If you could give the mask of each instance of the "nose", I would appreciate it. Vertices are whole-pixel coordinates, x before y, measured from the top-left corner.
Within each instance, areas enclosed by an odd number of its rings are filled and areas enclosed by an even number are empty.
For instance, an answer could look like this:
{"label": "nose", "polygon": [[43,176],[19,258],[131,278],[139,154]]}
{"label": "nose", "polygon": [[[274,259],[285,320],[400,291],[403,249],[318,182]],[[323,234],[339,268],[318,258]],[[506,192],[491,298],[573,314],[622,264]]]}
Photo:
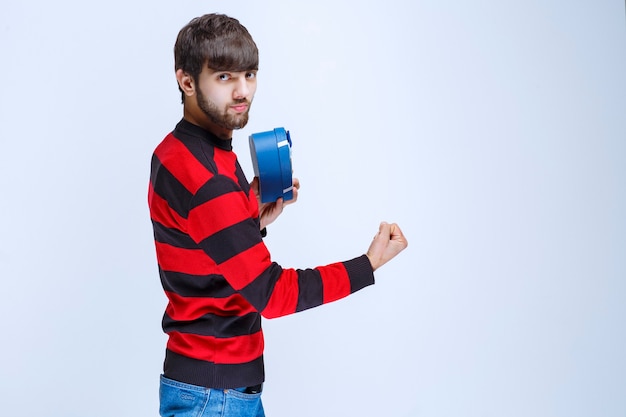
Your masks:
{"label": "nose", "polygon": [[248,96],[250,92],[250,88],[248,84],[248,81],[245,76],[240,76],[242,77],[238,77],[237,82],[235,85],[235,88],[233,92],[233,97],[236,99],[240,99],[248,97]]}

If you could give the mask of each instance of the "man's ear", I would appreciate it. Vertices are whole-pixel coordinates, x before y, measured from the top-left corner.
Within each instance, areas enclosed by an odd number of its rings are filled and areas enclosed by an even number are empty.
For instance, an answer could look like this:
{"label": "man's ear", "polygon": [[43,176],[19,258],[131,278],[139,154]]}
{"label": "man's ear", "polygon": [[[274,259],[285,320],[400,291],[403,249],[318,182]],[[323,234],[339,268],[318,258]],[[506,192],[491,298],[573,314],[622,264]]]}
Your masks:
{"label": "man's ear", "polygon": [[195,82],[192,76],[181,69],[176,70],[176,76],[178,84],[180,88],[186,96],[193,96],[195,93]]}

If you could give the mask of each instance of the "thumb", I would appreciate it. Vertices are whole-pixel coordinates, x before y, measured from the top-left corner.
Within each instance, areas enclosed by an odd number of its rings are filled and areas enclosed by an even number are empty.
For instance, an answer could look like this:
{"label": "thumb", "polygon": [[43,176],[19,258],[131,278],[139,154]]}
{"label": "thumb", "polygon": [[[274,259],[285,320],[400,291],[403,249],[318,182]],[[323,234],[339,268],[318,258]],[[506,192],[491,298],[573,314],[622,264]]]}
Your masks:
{"label": "thumb", "polygon": [[374,237],[366,254],[370,260],[374,270],[375,270],[380,266],[386,262],[383,259],[385,250],[389,243],[390,237],[390,225],[385,222],[381,222],[378,231]]}
{"label": "thumb", "polygon": [[375,240],[380,239],[384,240],[385,241],[389,240],[391,233],[391,227],[388,223],[384,221],[380,223],[378,232],[374,238]]}
{"label": "thumb", "polygon": [[250,187],[256,192],[254,193],[258,193],[259,185],[259,179],[258,177],[254,177],[251,183],[250,182]]}
{"label": "thumb", "polygon": [[386,263],[407,247],[408,243],[402,232],[397,224],[390,224],[386,222],[382,222],[379,227],[378,233],[375,236],[366,254],[370,261],[374,270],[375,270]]}

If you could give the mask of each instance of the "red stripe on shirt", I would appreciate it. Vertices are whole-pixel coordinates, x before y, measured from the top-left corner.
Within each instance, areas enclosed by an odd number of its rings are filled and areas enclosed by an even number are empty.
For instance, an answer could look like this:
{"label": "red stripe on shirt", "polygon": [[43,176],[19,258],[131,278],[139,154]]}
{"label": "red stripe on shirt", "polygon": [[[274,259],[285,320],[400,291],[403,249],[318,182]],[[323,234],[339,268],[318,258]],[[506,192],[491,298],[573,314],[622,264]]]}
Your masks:
{"label": "red stripe on shirt", "polygon": [[258,201],[253,189],[251,188],[249,192],[248,200],[250,205],[250,214],[252,218],[258,218],[260,213],[259,212]]}
{"label": "red stripe on shirt", "polygon": [[299,290],[298,289],[298,276],[296,271],[292,269],[285,269],[276,283],[271,296],[265,308],[262,312],[262,315],[267,318],[274,318],[294,313],[297,307]]}
{"label": "red stripe on shirt", "polygon": [[218,338],[211,336],[203,336],[191,334],[175,332],[169,333],[168,348],[176,353],[193,358],[218,364],[239,364],[252,361],[260,357],[263,352],[264,342],[262,332],[260,331],[253,334],[245,336],[239,336],[228,338]]}
{"label": "red stripe on shirt", "polygon": [[349,295],[351,290],[351,285],[345,266],[341,263],[336,263],[327,266],[318,268],[322,279],[324,292],[323,297],[323,303],[328,303],[340,299]]}
{"label": "red stripe on shirt", "polygon": [[213,175],[210,171],[206,169],[184,145],[182,142],[170,134],[165,139],[155,150],[155,154],[162,164],[190,193],[195,194]]}
{"label": "red stripe on shirt", "polygon": [[216,273],[216,264],[202,249],[186,249],[173,246],[165,243],[155,242],[158,263],[162,270],[169,271],[174,271],[194,275],[207,275]]}
{"label": "red stripe on shirt", "polygon": [[166,291],[166,295],[170,301],[166,310],[168,316],[177,321],[187,321],[196,319],[206,314],[213,314],[225,317],[234,316],[240,316],[257,311],[239,294],[235,294],[231,296],[223,298],[195,297],[184,297],[172,292]]}
{"label": "red stripe on shirt", "polygon": [[[213,158],[219,168],[218,169],[219,173],[226,176],[238,184],[238,179],[236,173],[236,154],[232,151],[227,151],[219,148],[215,148]],[[229,167],[230,169],[226,172],[223,167]]]}
{"label": "red stripe on shirt", "polygon": [[238,291],[245,287],[258,277],[268,268],[271,263],[270,254],[262,241],[256,245],[230,258],[219,265],[221,273],[234,289]]}
{"label": "red stripe on shirt", "polygon": [[231,192],[226,194],[216,197],[196,207],[190,211],[188,216],[190,235],[194,241],[199,242],[212,235],[228,227],[250,218],[250,214],[247,205],[246,195],[242,192]]}

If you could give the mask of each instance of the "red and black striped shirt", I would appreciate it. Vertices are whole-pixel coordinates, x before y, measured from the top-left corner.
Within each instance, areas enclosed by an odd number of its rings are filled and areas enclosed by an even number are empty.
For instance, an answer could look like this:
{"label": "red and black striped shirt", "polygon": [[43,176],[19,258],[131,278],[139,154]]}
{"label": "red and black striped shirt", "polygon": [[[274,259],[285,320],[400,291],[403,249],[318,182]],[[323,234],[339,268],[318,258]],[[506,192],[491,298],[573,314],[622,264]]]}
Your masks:
{"label": "red and black striped shirt", "polygon": [[373,271],[366,255],[347,261],[306,270],[286,269],[273,262],[261,236],[257,201],[232,149],[231,140],[223,140],[183,119],[158,146],[153,154],[148,198],[160,276],[168,301],[162,324],[168,338],[164,368],[164,376],[183,382],[213,388],[230,388],[256,385],[264,381],[261,316],[272,318],[290,314],[337,300],[374,283]]}

